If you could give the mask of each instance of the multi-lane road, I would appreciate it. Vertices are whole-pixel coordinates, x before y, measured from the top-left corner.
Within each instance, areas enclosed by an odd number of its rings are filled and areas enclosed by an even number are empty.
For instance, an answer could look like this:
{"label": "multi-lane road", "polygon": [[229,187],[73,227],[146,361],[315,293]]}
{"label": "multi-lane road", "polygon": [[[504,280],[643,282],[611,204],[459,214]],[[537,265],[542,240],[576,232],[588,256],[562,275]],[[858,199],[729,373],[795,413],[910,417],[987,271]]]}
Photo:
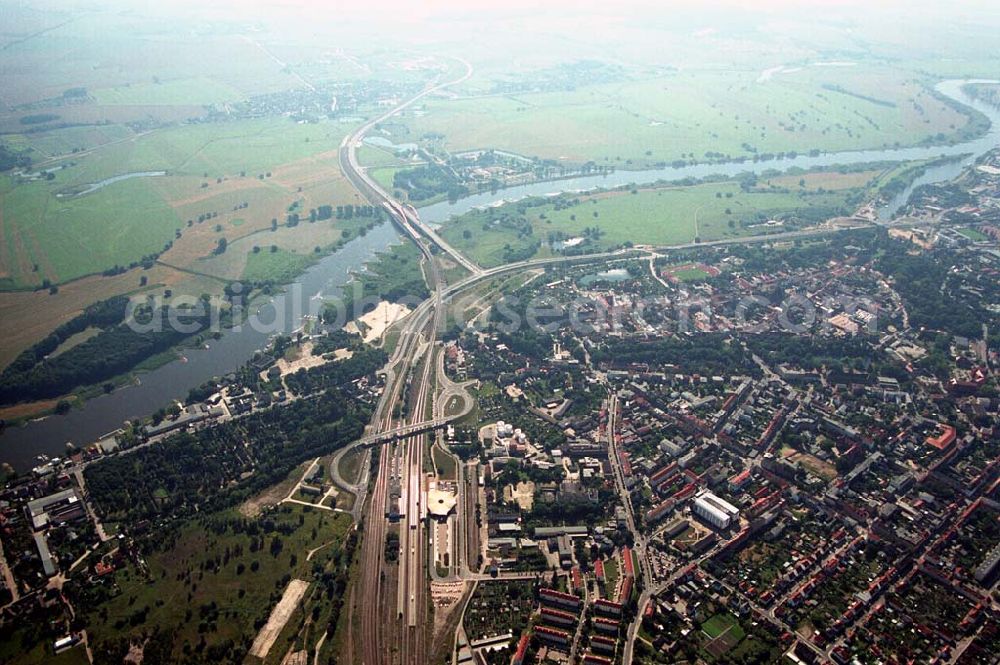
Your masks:
{"label": "multi-lane road", "polygon": [[[427,431],[441,425],[426,414],[434,401],[432,372],[436,365],[436,338],[441,329],[445,308],[459,295],[488,280],[551,265],[575,263],[606,263],[644,257],[654,260],[660,251],[794,239],[870,227],[857,225],[686,244],[663,248],[643,247],[580,256],[533,259],[484,269],[461,254],[424,223],[412,207],[397,201],[369,176],[357,160],[357,150],[370,130],[435,91],[463,82],[471,75],[471,67],[463,61],[464,73],[454,79],[433,83],[400,105],[367,123],[344,139],[338,152],[342,171],[358,190],[375,205],[385,210],[423,252],[432,296],[416,307],[400,325],[400,335],[392,357],[384,370],[386,384],[366,437],[354,445],[387,444],[382,449],[370,498],[366,495],[373,453],[366,451],[359,480],[354,483],[340,478],[339,462],[347,450],[335,457],[333,475],[338,484],[356,494],[353,516],[364,523],[359,594],[361,623],[357,646],[365,665],[379,665],[392,662],[423,665],[428,659],[428,580],[435,564],[428,552],[428,535],[425,527],[426,479],[423,469],[427,450]],[[389,518],[390,487],[395,469],[404,502],[402,520],[399,527],[400,547],[396,593],[385,586],[385,544],[391,525]],[[648,586],[652,578],[644,541],[637,529],[618,460],[615,436],[617,404],[613,394],[610,398],[608,433],[615,478],[635,540],[641,575]],[[475,524],[470,515],[459,515],[453,522],[456,532],[452,542],[453,580],[488,580],[489,576],[470,569],[469,535]],[[432,245],[469,273],[451,285],[442,283]],[[459,510],[465,512],[472,502],[466,494],[477,491],[477,478],[467,478],[465,466],[458,464]],[[634,631],[629,631],[624,662],[630,662]],[[398,413],[403,402],[410,406],[408,414]],[[438,404],[437,419],[443,420],[443,404]],[[642,591],[645,601],[654,589]]]}

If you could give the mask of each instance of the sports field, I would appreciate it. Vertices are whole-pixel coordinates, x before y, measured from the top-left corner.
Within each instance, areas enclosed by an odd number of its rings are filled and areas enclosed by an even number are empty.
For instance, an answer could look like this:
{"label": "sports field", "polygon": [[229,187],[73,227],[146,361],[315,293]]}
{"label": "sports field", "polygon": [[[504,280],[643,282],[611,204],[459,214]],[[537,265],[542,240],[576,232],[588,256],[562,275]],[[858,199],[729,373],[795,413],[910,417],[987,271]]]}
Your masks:
{"label": "sports field", "polygon": [[966,227],[958,230],[959,233],[974,242],[988,241],[990,238],[974,227]]}

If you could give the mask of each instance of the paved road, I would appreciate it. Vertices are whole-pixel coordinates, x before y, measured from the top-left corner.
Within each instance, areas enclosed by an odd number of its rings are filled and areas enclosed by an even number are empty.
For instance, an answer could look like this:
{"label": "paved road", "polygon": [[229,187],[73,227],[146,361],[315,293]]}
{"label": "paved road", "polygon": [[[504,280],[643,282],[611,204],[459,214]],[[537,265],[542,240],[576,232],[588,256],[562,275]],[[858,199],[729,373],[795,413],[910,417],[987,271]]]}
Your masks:
{"label": "paved road", "polygon": [[[401,325],[399,340],[393,355],[385,369],[386,387],[374,414],[370,434],[351,447],[392,436],[394,409],[409,384],[408,379],[415,360],[423,355],[424,375],[416,396],[416,406],[411,415],[411,426],[423,422],[436,334],[442,325],[445,304],[485,280],[551,265],[614,262],[647,255],[651,264],[662,252],[735,244],[781,241],[852,230],[863,226],[841,227],[660,247],[627,249],[581,256],[532,259],[486,269],[480,268],[449,245],[421,221],[415,210],[394,200],[362,168],[357,159],[357,149],[370,129],[439,89],[465,81],[472,72],[469,66],[458,79],[433,84],[402,104],[360,127],[340,144],[339,157],[343,173],[371,202],[387,209],[423,252],[428,269],[433,295],[416,307]],[[426,631],[413,629],[422,625],[426,614],[424,566],[434,567],[426,555],[426,539],[423,532],[418,495],[422,490],[422,465],[425,437],[421,434],[403,439],[403,484],[410,496],[406,527],[403,531],[399,586],[402,633],[399,645],[403,662],[422,663],[427,656]],[[385,516],[390,465],[384,454],[367,517],[367,532],[362,553],[364,612],[361,635],[364,663],[383,663],[391,647],[382,643],[380,617],[383,545],[387,528]],[[655,591],[644,538],[637,528],[618,459],[615,436],[617,401],[612,394],[608,434],[615,480],[626,512],[628,525],[635,537],[635,549],[646,588],[642,593],[641,609]],[[342,450],[335,458],[331,475],[340,486],[356,492],[355,518],[362,515],[368,478],[370,452],[366,457],[358,483],[348,483],[340,477],[339,462],[349,449]],[[466,278],[445,287],[441,281],[428,243],[432,243],[470,273]],[[493,578],[470,570],[460,556],[457,579],[472,581]],[[625,663],[630,663],[638,621],[631,626],[626,644]],[[537,573],[501,573],[500,579],[533,578]],[[448,400],[458,392],[447,385],[443,396]],[[468,526],[465,519],[455,521],[460,532]],[[456,542],[465,544],[468,534],[459,533]]]}

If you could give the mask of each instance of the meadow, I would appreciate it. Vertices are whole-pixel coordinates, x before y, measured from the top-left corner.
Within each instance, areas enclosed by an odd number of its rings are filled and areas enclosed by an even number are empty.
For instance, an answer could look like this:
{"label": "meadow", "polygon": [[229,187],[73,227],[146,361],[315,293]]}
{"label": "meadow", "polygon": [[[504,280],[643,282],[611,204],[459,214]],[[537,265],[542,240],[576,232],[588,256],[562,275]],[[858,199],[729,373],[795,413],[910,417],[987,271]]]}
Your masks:
{"label": "meadow", "polygon": [[138,84],[128,84],[111,88],[104,88],[96,90],[93,96],[98,104],[107,105],[187,105],[196,104],[209,105],[239,100],[244,97],[242,92],[221,82],[205,77],[175,79],[164,82],[154,82]]}
{"label": "meadow", "polygon": [[[570,204],[539,201],[540,205],[508,204],[502,208],[471,212],[447,223],[441,233],[448,242],[484,266],[496,266],[510,259],[512,252],[524,251],[533,257],[551,254],[549,239],[558,241],[584,237],[587,251],[607,249],[629,243],[667,246],[767,232],[760,224],[772,218],[813,217],[826,211],[830,217],[842,213],[854,188],[813,190],[805,186],[772,191],[766,182],[759,183],[759,187],[746,192],[736,181],[686,186],[667,186],[609,191],[579,196]],[[532,232],[525,233],[529,224]],[[796,183],[803,178],[795,176]]]}
{"label": "meadow", "polygon": [[[299,124],[283,118],[178,125],[140,134],[118,125],[64,129],[5,137],[6,142],[35,148],[37,158],[51,159],[52,178],[24,182],[8,175],[0,176],[0,336],[0,366],[93,301],[123,293],[161,293],[220,294],[226,281],[261,276],[291,279],[293,270],[314,260],[316,246],[324,252],[338,245],[345,230],[357,231],[360,221],[331,220],[289,228],[284,224],[291,208],[303,216],[318,206],[363,203],[356,191],[339,171],[336,148],[351,124],[332,122]],[[168,175],[122,180],[77,197],[88,185],[125,173],[161,170]],[[267,251],[272,244],[279,246],[282,266],[269,256],[270,264],[247,268],[254,244]],[[135,268],[118,275],[101,276],[109,268],[128,265],[163,249],[170,246],[149,269]],[[223,236],[229,243],[225,254],[212,253]],[[58,294],[36,289],[47,283],[58,285]]]}
{"label": "meadow", "polygon": [[75,152],[85,151],[114,141],[125,140],[137,134],[127,126],[119,124],[76,126],[55,129],[39,133],[7,135],[4,141],[13,148],[19,150],[32,150],[35,161],[41,161],[64,155],[71,155]]}
{"label": "meadow", "polygon": [[[17,183],[9,177],[0,182],[0,222],[3,226],[3,244],[0,248],[0,279],[7,288],[37,287],[44,279],[57,284],[139,260],[142,256],[159,251],[192,219],[205,212],[225,213],[245,202],[253,202],[255,221],[269,224],[273,216],[284,222],[284,209],[300,190],[316,195],[315,205],[357,201],[347,183],[343,180],[336,165],[336,147],[348,129],[341,123],[296,124],[284,118],[216,124],[180,126],[103,144],[85,155],[64,161],[51,180]],[[166,170],[167,176],[123,180],[84,195],[74,195],[88,185],[119,174]]]}
{"label": "meadow", "polygon": [[276,252],[267,248],[248,255],[242,279],[247,282],[262,282],[285,283],[291,280],[312,263],[312,257],[277,248]]}
{"label": "meadow", "polygon": [[[322,568],[341,548],[351,523],[349,517],[332,512],[294,505],[282,506],[256,520],[248,520],[234,510],[193,519],[165,539],[146,558],[147,572],[130,565],[114,573],[119,592],[94,605],[87,618],[91,644],[96,650],[115,649],[122,638],[160,630],[170,637],[170,652],[178,660],[204,640],[204,648],[232,649],[247,648],[290,578],[311,580],[314,566]],[[308,560],[309,551],[331,542],[312,557]]]}
{"label": "meadow", "polygon": [[128,141],[105,145],[104,149],[88,155],[62,175],[62,182],[73,184],[96,182],[111,175],[135,171],[165,170],[174,175],[186,175],[213,178],[243,173],[255,177],[278,166],[326,152],[335,158],[340,141],[352,129],[350,124],[329,121],[313,123],[297,123],[286,118],[273,118],[237,120],[230,122],[176,125],[148,132]]}
{"label": "meadow", "polygon": [[618,168],[642,168],[681,159],[703,159],[707,155],[734,157],[783,152],[837,151],[910,145],[959,135],[968,118],[933,96],[927,80],[921,80],[911,72],[863,62],[849,67],[790,67],[766,77],[758,70],[688,69],[655,78],[643,78],[580,87],[571,91],[541,92],[428,101],[425,114],[409,113],[403,122],[409,138],[441,133],[443,147],[451,151],[481,148],[505,149],[527,155],[573,163],[593,162]]}

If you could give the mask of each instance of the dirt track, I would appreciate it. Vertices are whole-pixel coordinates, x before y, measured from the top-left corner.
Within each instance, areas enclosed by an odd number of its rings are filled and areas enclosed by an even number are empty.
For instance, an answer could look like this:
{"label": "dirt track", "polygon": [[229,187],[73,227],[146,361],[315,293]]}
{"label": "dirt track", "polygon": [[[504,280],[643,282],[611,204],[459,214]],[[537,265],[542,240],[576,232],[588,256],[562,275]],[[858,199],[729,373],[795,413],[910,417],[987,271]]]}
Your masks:
{"label": "dirt track", "polygon": [[272,611],[267,622],[256,637],[249,652],[250,656],[265,659],[270,649],[301,600],[310,583],[302,580],[291,580],[286,588],[281,599]]}

